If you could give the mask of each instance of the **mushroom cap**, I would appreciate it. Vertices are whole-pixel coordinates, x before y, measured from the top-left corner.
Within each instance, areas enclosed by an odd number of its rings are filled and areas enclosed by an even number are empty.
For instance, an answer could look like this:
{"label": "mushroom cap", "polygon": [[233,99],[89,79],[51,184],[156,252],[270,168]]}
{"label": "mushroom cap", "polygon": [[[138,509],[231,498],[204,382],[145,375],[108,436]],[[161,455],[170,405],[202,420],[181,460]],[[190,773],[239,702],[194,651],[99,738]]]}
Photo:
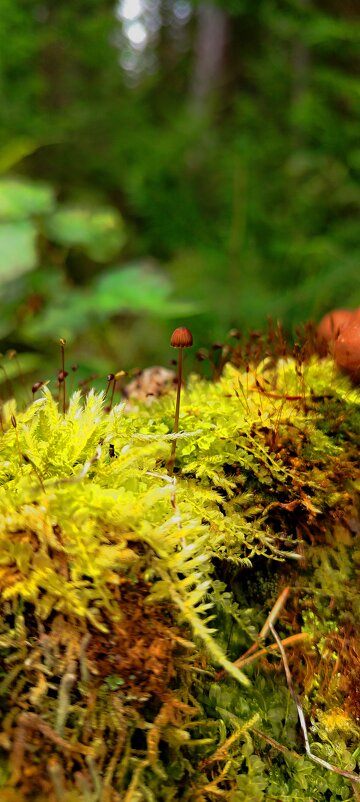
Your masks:
{"label": "mushroom cap", "polygon": [[340,333],[348,325],[355,319],[355,315],[359,315],[359,321],[360,319],[360,310],[355,311],[347,309],[336,309],[338,310],[333,310],[325,315],[320,322],[316,331],[318,348],[321,355],[325,355],[334,351],[334,345]]}
{"label": "mushroom cap", "polygon": [[191,333],[189,329],[185,327],[179,327],[174,330],[171,336],[170,343],[172,347],[177,348],[182,348],[191,347],[193,343],[193,338]]}
{"label": "mushroom cap", "polygon": [[337,364],[342,370],[349,374],[354,381],[360,381],[360,316],[358,316],[339,333],[334,345],[334,357]]}

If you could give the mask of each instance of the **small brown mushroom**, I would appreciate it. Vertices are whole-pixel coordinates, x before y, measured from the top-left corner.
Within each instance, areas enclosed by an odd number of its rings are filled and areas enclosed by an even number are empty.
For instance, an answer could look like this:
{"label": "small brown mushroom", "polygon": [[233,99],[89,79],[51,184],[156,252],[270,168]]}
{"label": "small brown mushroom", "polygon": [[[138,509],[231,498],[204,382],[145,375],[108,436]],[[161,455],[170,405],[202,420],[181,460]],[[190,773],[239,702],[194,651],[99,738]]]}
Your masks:
{"label": "small brown mushroom", "polygon": [[[173,432],[175,435],[178,431],[179,419],[180,401],[183,369],[183,349],[187,347],[191,347],[193,343],[193,338],[191,332],[185,327],[179,327],[174,330],[170,340],[170,345],[175,348],[179,349],[178,359],[177,382],[177,388],[176,405]],[[174,467],[176,450],[176,438],[174,438],[170,457],[168,463],[168,472],[170,476],[172,476]]]}
{"label": "small brown mushroom", "polygon": [[179,327],[174,330],[170,340],[170,345],[175,348],[182,348],[191,347],[193,343],[193,338],[190,330],[185,327]]}

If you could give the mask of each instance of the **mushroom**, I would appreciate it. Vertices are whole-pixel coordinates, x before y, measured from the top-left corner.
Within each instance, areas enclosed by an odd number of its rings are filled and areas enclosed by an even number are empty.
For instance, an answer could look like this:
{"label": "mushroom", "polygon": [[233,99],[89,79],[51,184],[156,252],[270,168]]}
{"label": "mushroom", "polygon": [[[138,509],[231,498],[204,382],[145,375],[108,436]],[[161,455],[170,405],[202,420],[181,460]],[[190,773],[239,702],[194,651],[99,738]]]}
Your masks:
{"label": "mushroom", "polygon": [[[191,347],[193,343],[193,338],[190,330],[185,327],[177,327],[174,331],[169,342],[171,346],[178,349],[177,383],[177,390],[175,414],[173,431],[174,435],[178,432],[179,420],[180,401],[182,381],[183,371],[183,349],[186,348]],[[168,463],[168,472],[170,476],[172,476],[175,462],[176,444],[177,441],[175,436],[172,445],[171,454]]]}
{"label": "mushroom", "polygon": [[324,356],[328,353],[333,353],[336,340],[345,327],[351,323],[358,312],[360,320],[360,310],[357,310],[357,313],[348,309],[336,309],[338,310],[333,310],[325,315],[320,322],[316,330],[319,353]]}
{"label": "mushroom", "polygon": [[354,316],[353,321],[340,331],[334,345],[334,357],[337,364],[343,371],[349,374],[353,381],[360,382],[360,315]]}

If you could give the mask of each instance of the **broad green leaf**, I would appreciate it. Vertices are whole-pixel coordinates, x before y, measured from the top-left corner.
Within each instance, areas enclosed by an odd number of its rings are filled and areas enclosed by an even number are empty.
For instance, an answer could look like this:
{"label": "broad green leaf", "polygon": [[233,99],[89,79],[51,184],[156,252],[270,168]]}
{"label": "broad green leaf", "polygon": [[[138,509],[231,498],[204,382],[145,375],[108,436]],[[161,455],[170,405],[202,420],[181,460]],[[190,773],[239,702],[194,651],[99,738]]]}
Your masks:
{"label": "broad green leaf", "polygon": [[23,329],[27,341],[36,341],[37,339],[50,336],[54,340],[59,337],[70,337],[83,331],[92,323],[128,311],[141,315],[147,313],[159,317],[170,317],[182,314],[195,314],[198,310],[195,304],[184,302],[174,302],[169,299],[171,285],[166,275],[144,265],[133,265],[114,269],[101,274],[86,291],[72,289],[70,293],[63,290],[58,294],[56,302],[43,309],[41,313],[26,323]]}
{"label": "broad green leaf", "polygon": [[54,206],[54,194],[52,189],[44,184],[39,184],[32,182],[13,179],[4,179],[0,181],[0,219],[7,221],[14,220],[20,220],[32,215],[46,214],[52,211]]}
{"label": "broad green leaf", "polygon": [[29,271],[35,267],[37,258],[36,247],[36,228],[29,220],[9,223],[0,223],[0,282],[16,278]]}
{"label": "broad green leaf", "polygon": [[121,248],[125,239],[124,229],[122,219],[115,209],[105,207],[95,210],[78,207],[65,207],[54,213],[48,221],[46,227],[49,237],[59,244],[69,247],[76,246],[83,247],[90,257],[96,261],[102,262],[112,258]]}
{"label": "broad green leaf", "polygon": [[24,376],[36,370],[41,368],[42,358],[40,354],[30,353],[18,353],[16,359],[7,357],[0,360],[0,384],[6,384],[8,380],[18,379],[20,374]]}
{"label": "broad green leaf", "polygon": [[41,313],[34,318],[26,322],[23,328],[25,339],[29,342],[35,342],[39,339],[49,337],[54,342],[61,337],[69,338],[73,335],[79,333],[85,329],[89,323],[89,317],[92,311],[92,307],[86,295],[73,289],[67,296],[63,293],[57,299],[57,304],[53,303],[45,308]]}
{"label": "broad green leaf", "polygon": [[39,148],[39,144],[30,138],[21,137],[11,140],[0,149],[0,173],[4,173],[12,168],[16,164],[22,160],[25,157],[31,154]]}
{"label": "broad green leaf", "polygon": [[101,275],[98,279],[95,286],[96,301],[100,312],[115,313],[127,308],[134,309],[155,309],[166,303],[171,289],[168,277],[144,265],[135,264],[113,269]]}
{"label": "broad green leaf", "polygon": [[161,317],[169,317],[182,314],[195,314],[198,310],[196,304],[185,301],[178,302],[170,300],[170,295],[172,288],[168,277],[163,273],[145,264],[133,264],[128,266],[114,268],[101,275],[97,280],[94,287],[94,295],[98,312],[105,314],[115,314],[124,310],[145,311]]}

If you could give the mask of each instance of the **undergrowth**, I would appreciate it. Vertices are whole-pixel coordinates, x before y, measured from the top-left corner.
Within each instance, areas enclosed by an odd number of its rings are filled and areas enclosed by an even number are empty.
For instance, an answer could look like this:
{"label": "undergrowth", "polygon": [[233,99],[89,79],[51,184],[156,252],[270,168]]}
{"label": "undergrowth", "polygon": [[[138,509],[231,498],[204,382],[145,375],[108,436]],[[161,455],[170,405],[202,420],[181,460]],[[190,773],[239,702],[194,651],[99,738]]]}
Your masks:
{"label": "undergrowth", "polygon": [[257,644],[263,625],[284,587],[291,588],[277,628],[286,645],[292,678],[306,716],[312,753],[345,772],[359,773],[360,673],[358,576],[360,561],[358,502],[360,475],[357,453],[360,427],[359,392],[337,373],[331,360],[312,359],[304,364],[286,357],[273,364],[269,358],[244,371],[228,364],[217,383],[192,376],[182,400],[174,477],[166,472],[173,436],[174,393],[147,404],[118,405],[106,413],[103,394],[75,392],[64,415],[48,388],[24,411],[17,411],[14,400],[3,404],[0,475],[0,710],[0,802],[202,802],[320,801],[359,800],[360,787],[355,780],[319,766],[308,756],[279,653],[270,634]]}

